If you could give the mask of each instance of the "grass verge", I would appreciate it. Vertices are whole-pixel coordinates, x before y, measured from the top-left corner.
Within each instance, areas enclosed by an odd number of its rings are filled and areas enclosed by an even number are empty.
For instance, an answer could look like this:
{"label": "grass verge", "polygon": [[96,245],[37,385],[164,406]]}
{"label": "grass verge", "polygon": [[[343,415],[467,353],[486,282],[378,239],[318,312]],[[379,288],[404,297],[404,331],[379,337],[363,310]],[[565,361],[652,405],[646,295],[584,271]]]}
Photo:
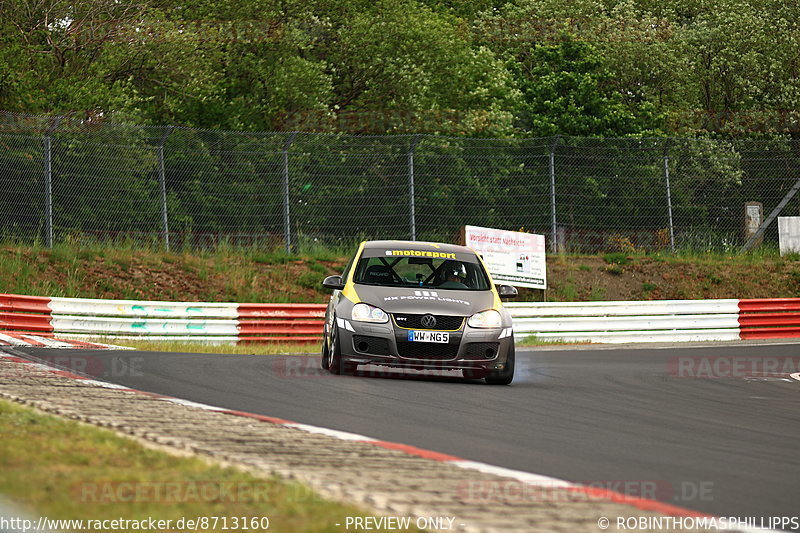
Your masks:
{"label": "grass verge", "polygon": [[250,355],[275,355],[279,354],[308,355],[317,356],[320,352],[320,343],[306,344],[273,343],[265,344],[211,344],[195,342],[167,341],[125,340],[116,340],[112,338],[102,338],[99,342],[130,347],[140,351],[229,354]]}
{"label": "grass verge", "polygon": [[[365,512],[355,507],[323,500],[307,487],[275,478],[261,478],[233,468],[224,468],[194,457],[178,457],[162,451],[151,449],[111,431],[41,413],[5,400],[0,401],[0,493],[8,497],[12,503],[30,512],[30,516],[41,515],[53,519],[114,520],[141,520],[151,517],[157,520],[173,520],[173,526],[182,517],[227,517],[227,531],[246,530],[231,527],[234,518],[269,517],[269,531],[288,532],[330,532],[342,530],[335,523],[344,523],[345,516],[368,516]],[[182,528],[188,531],[224,531],[220,520],[216,528]],[[116,531],[140,531],[136,527]],[[222,492],[221,487],[228,487],[228,492]]]}
{"label": "grass verge", "polygon": [[533,334],[524,337],[516,343],[516,347],[531,347],[540,346],[563,345],[592,344],[587,342],[572,342],[560,340],[548,339],[542,339]]}

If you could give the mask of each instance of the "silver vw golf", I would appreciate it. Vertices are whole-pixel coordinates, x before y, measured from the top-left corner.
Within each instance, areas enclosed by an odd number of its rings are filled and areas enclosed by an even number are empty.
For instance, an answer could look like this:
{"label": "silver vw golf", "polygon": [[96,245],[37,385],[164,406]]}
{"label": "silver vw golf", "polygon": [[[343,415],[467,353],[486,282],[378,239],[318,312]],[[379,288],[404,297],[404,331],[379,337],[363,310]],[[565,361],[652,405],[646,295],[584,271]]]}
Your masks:
{"label": "silver vw golf", "polygon": [[491,384],[509,384],[513,381],[515,353],[512,320],[500,301],[518,295],[515,287],[504,285],[495,287],[480,257],[468,247],[447,244],[410,241],[367,241],[362,243],[341,276],[328,276],[322,286],[334,290],[326,311],[321,366],[335,374],[353,374],[359,365],[380,365],[415,369],[462,370],[465,377],[480,378]]}

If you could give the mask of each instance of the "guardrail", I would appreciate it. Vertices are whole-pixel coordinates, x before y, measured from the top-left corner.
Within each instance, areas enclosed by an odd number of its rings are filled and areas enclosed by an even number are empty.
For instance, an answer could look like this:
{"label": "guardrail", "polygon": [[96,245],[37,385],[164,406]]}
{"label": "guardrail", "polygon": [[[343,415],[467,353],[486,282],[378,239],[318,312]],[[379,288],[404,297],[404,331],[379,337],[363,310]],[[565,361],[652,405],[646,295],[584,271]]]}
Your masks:
{"label": "guardrail", "polygon": [[740,300],[740,315],[739,319],[741,330],[741,338],[748,339],[758,339],[779,338],[800,337],[800,298],[788,298],[784,299],[760,299]]}
{"label": "guardrail", "polygon": [[33,297],[24,295],[0,294],[0,328],[5,330],[62,334],[75,338],[95,337],[134,338],[152,340],[186,340],[210,342],[315,342],[320,340],[325,309],[325,304],[253,304],[194,302],[176,302]]}
{"label": "guardrail", "polygon": [[800,311],[800,298],[778,299],[743,299],[633,301],[545,303],[514,302],[505,304],[514,319],[514,328],[517,339],[532,335],[541,340],[608,343],[709,341],[800,337]]}
{"label": "guardrail", "polygon": [[[173,302],[38,297],[0,293],[0,330],[61,334],[72,338],[93,337],[136,338],[154,340],[192,340],[210,342],[315,342],[320,341],[326,305],[308,304]],[[512,302],[505,305],[514,318],[514,328],[517,341],[534,334],[538,339],[601,343],[711,341],[800,337],[800,298],[740,300],[736,299],[542,303]]]}

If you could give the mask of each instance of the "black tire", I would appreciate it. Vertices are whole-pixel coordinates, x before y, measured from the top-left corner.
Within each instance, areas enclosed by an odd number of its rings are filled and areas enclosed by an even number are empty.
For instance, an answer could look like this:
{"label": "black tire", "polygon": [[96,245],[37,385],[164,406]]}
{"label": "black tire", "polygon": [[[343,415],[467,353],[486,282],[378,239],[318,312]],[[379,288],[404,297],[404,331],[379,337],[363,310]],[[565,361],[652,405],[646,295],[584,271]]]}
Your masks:
{"label": "black tire", "polygon": [[342,361],[341,353],[341,349],[338,332],[338,326],[336,326],[335,321],[331,332],[331,344],[329,352],[329,365],[328,369],[332,374],[339,375],[351,375],[355,373],[357,365],[353,365],[352,363],[346,363]]}
{"label": "black tire", "polygon": [[492,385],[508,385],[513,381],[515,368],[515,348],[513,336],[512,336],[505,367],[503,370],[491,372],[485,378],[486,383]]}
{"label": "black tire", "polygon": [[323,338],[321,352],[321,363],[320,365],[323,370],[330,370],[330,351],[328,345],[328,339],[327,335],[324,335]]}

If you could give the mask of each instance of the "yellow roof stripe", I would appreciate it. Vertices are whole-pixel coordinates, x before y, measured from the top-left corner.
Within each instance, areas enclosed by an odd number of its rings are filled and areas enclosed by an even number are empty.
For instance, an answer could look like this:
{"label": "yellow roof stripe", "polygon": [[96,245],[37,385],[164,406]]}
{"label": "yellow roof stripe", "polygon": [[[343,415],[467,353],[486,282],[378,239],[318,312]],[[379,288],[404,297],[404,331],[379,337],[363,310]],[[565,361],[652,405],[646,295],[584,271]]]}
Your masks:
{"label": "yellow roof stripe", "polygon": [[345,283],[344,289],[342,291],[342,295],[353,303],[359,303],[360,299],[357,294],[354,284],[353,279],[357,264],[365,245],[366,241],[361,241],[354,260]]}

